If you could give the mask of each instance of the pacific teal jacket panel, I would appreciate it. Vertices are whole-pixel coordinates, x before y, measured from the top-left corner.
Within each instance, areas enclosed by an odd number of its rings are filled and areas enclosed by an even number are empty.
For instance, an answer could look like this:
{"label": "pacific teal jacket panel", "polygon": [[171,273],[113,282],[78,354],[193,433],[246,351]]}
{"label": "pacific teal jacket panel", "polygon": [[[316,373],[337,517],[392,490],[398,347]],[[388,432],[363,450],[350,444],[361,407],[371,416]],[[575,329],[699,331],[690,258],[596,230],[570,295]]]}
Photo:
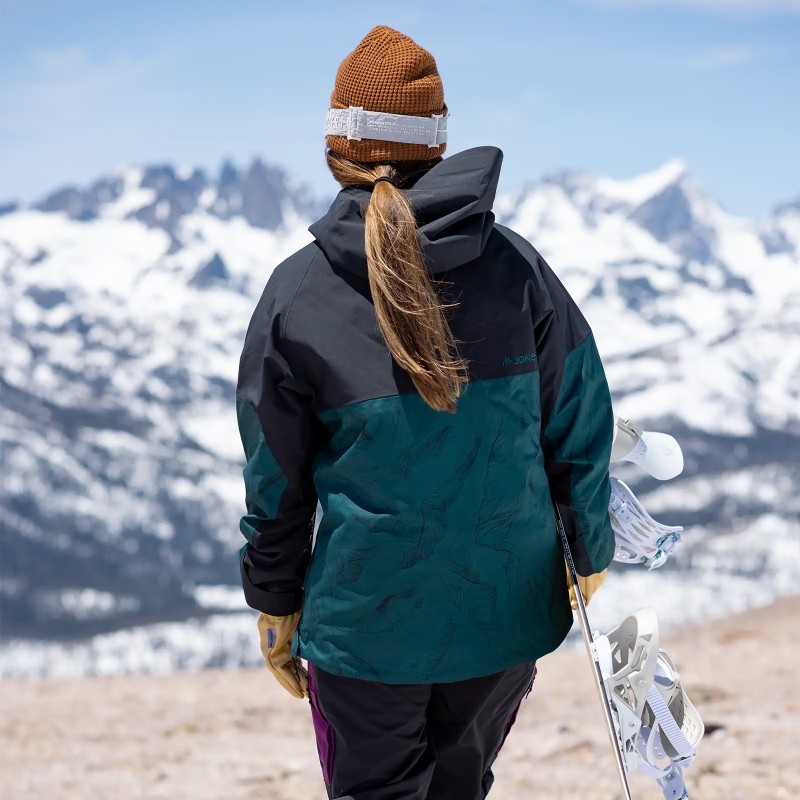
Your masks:
{"label": "pacific teal jacket panel", "polygon": [[243,472],[247,513],[241,519],[240,528],[247,541],[252,544],[260,520],[275,518],[278,514],[280,500],[287,485],[287,478],[274,456],[267,443],[255,410],[244,400],[237,396],[236,403],[237,417],[240,435],[245,449],[246,463]]}
{"label": "pacific teal jacket panel", "polygon": [[314,462],[314,480],[324,510],[305,584],[305,598],[296,653],[336,673],[394,683],[458,680],[493,672],[552,651],[563,639],[571,624],[562,557],[554,530],[554,516],[539,439],[538,370],[509,377],[470,382],[454,416],[432,411],[416,393],[378,398],[323,412],[321,417],[332,434],[323,454]]}
{"label": "pacific teal jacket panel", "polygon": [[549,472],[567,477],[555,489],[554,496],[562,515],[570,518],[573,530],[580,532],[577,550],[588,555],[592,573],[600,572],[611,563],[614,553],[614,538],[608,510],[611,489],[608,469],[613,438],[613,429],[609,422],[613,415],[611,399],[605,375],[593,336],[590,332],[568,355],[564,364],[562,380],[554,407],[542,436],[545,448],[550,458]]}

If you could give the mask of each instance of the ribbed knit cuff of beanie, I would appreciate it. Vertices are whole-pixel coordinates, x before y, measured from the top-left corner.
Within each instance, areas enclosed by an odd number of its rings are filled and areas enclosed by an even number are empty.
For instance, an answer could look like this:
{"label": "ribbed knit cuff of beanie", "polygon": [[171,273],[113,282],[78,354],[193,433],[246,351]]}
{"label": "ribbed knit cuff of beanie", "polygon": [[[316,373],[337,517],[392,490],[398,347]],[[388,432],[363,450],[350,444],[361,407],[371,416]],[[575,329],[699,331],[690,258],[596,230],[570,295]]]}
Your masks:
{"label": "ribbed knit cuff of beanie", "polygon": [[[449,113],[444,98],[442,81],[433,56],[409,37],[390,27],[379,25],[370,30],[358,45],[339,65],[329,107],[341,109],[356,106],[372,111],[423,117]],[[366,162],[413,161],[434,159],[444,154],[446,143],[433,148],[426,145],[382,141],[373,139],[349,139],[345,136],[327,135],[326,142],[331,151],[355,161]]]}

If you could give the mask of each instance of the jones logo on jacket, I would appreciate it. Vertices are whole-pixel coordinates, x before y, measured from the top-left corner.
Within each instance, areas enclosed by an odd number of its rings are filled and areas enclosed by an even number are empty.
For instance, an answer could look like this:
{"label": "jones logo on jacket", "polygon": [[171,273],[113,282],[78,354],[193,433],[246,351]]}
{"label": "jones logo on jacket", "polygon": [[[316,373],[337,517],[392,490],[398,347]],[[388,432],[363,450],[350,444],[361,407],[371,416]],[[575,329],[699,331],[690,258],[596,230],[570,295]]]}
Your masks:
{"label": "jones logo on jacket", "polygon": [[532,362],[537,359],[537,354],[535,353],[528,353],[515,356],[506,356],[502,362],[502,366],[506,367],[516,365]]}

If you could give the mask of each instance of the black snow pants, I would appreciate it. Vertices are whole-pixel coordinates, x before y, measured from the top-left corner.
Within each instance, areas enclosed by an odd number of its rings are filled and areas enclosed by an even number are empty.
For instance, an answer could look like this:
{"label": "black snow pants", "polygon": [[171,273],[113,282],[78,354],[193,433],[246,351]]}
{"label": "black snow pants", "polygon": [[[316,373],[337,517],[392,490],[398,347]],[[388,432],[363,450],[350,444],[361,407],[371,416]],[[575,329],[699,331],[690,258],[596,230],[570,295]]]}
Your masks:
{"label": "black snow pants", "polygon": [[329,800],[484,800],[494,780],[492,766],[516,718],[522,700],[530,693],[536,673],[535,662],[527,662],[495,674],[450,683],[393,685],[331,674],[308,663],[310,703],[320,761]]}

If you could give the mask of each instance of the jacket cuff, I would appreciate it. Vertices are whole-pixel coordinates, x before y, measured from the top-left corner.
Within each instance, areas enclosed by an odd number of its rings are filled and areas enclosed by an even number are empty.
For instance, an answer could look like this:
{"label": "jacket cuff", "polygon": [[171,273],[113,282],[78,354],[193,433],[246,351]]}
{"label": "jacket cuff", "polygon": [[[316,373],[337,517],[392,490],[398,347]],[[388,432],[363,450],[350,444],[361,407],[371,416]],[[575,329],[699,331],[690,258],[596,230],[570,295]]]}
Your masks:
{"label": "jacket cuff", "polygon": [[240,560],[240,571],[245,601],[253,609],[275,616],[288,616],[301,609],[302,605],[302,591],[270,591],[260,588],[251,582],[247,574],[243,560]]}

